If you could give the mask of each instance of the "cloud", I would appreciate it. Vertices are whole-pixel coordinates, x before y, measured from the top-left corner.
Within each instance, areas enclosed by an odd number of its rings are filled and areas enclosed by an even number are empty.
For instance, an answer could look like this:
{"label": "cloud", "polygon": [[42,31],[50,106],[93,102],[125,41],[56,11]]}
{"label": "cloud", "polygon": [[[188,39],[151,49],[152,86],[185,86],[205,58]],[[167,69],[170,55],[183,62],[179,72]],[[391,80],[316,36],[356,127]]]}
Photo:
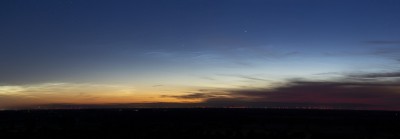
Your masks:
{"label": "cloud", "polygon": [[130,97],[135,93],[136,89],[130,86],[116,85],[104,84],[82,83],[78,84],[74,83],[45,83],[41,84],[36,84],[13,86],[0,86],[0,108],[6,108],[15,106],[28,105],[38,104],[57,103],[93,103],[106,102],[111,99],[111,100],[115,100],[128,102],[133,101]]}
{"label": "cloud", "polygon": [[389,45],[393,44],[397,45],[400,44],[400,41],[395,41],[381,40],[375,40],[371,41],[366,41],[364,42],[369,44],[384,45]]}
{"label": "cloud", "polygon": [[145,55],[149,55],[157,57],[170,57],[174,55],[173,53],[164,51],[152,51],[150,52],[146,52]]}
{"label": "cloud", "polygon": [[151,86],[154,87],[161,87],[165,85],[158,84],[156,85]]}
{"label": "cloud", "polygon": [[252,76],[248,75],[243,75],[229,74],[218,74],[216,75],[222,76],[235,77],[244,79],[248,80],[263,81],[271,81],[266,79],[265,79]]}
{"label": "cloud", "polygon": [[[303,79],[292,79],[283,84],[270,88],[243,88],[221,89],[200,89],[196,92],[192,92],[181,95],[166,95],[160,96],[181,99],[183,103],[172,103],[166,102],[160,103],[156,102],[146,103],[133,103],[84,105],[77,104],[55,105],[47,105],[52,108],[67,108],[71,106],[75,106],[93,108],[119,107],[142,108],[152,108],[157,107],[173,108],[179,107],[183,108],[192,107],[269,107],[292,108],[321,108],[344,109],[388,110],[400,110],[400,81],[360,80],[350,80],[347,78],[340,79],[327,81],[311,81]],[[398,75],[393,73],[370,73],[372,74],[357,75],[377,78]],[[200,100],[192,103],[187,103],[183,100]]]}
{"label": "cloud", "polygon": [[371,73],[367,74],[355,75],[351,75],[348,77],[361,78],[372,78],[370,79],[374,78],[376,79],[377,78],[396,78],[400,77],[400,72],[387,72],[385,73]]}
{"label": "cloud", "polygon": [[204,99],[217,98],[221,98],[227,95],[226,93],[217,93],[213,92],[215,93],[191,93],[184,95],[164,95],[161,97],[171,97],[181,99]]}
{"label": "cloud", "polygon": [[[217,96],[221,92],[215,93],[211,91],[200,93],[191,93],[179,96],[172,96],[176,98],[189,99],[202,99],[202,105],[217,107],[239,106],[250,107],[304,107],[323,107],[343,109],[363,109],[386,110],[400,110],[400,85],[400,81],[379,81],[375,80],[369,81],[360,81],[348,80],[348,78],[342,78],[344,79],[329,81],[310,81],[295,79],[297,80],[288,80],[285,84],[272,88],[260,88],[232,89],[224,89],[225,94],[222,96]],[[356,75],[362,77],[374,78],[389,77],[398,77],[399,73],[393,72],[395,73],[375,73],[360,75]]]}

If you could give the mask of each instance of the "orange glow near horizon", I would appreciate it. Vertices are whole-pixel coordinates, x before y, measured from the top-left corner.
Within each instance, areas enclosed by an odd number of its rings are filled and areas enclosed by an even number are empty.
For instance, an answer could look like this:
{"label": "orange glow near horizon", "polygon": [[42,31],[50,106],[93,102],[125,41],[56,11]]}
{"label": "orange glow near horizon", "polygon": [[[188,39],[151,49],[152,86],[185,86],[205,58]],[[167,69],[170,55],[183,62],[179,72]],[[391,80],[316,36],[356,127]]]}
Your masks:
{"label": "orange glow near horizon", "polygon": [[201,102],[201,99],[192,99],[188,100],[170,97],[165,97],[162,95],[180,95],[191,90],[184,88],[167,88],[165,87],[161,89],[153,88],[136,88],[118,85],[90,84],[81,84],[59,83],[48,83],[44,84],[31,85],[19,86],[0,86],[0,94],[4,100],[0,101],[0,108],[3,108],[19,106],[40,105],[45,104],[107,104],[130,103],[144,103],[167,102],[190,103]]}

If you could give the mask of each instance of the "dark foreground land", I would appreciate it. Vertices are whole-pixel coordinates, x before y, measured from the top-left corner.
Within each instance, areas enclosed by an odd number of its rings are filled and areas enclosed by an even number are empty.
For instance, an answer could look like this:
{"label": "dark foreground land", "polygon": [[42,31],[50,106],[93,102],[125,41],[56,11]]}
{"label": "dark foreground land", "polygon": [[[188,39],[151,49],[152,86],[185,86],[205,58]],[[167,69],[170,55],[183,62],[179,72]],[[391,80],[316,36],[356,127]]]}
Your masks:
{"label": "dark foreground land", "polygon": [[166,138],[181,139],[211,138],[228,139],[232,138],[245,139],[259,138],[296,139],[303,139],[307,138],[320,139],[376,139],[400,139],[400,112],[380,111],[353,111],[331,110],[297,110],[263,109],[95,109],[91,110],[35,110],[13,111],[0,111],[0,138],[10,137],[39,138],[113,138]]}

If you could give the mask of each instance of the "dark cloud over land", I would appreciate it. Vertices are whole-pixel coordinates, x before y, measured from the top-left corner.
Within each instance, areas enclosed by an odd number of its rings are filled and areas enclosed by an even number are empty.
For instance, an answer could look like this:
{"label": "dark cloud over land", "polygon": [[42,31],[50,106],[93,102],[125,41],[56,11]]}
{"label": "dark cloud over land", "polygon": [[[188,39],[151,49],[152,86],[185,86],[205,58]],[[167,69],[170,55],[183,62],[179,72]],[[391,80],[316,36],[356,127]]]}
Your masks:
{"label": "dark cloud over land", "polygon": [[226,94],[223,96],[217,97],[213,92],[194,93],[178,96],[169,96],[182,99],[203,99],[203,103],[209,106],[234,106],[257,107],[307,107],[311,106],[316,107],[341,108],[348,109],[381,109],[400,110],[400,80],[388,81],[379,81],[378,78],[397,77],[400,75],[396,72],[392,73],[376,73],[357,75],[360,78],[373,78],[378,80],[349,80],[345,78],[341,80],[327,81],[315,81],[289,80],[283,85],[278,86],[274,88],[236,89],[225,90]]}

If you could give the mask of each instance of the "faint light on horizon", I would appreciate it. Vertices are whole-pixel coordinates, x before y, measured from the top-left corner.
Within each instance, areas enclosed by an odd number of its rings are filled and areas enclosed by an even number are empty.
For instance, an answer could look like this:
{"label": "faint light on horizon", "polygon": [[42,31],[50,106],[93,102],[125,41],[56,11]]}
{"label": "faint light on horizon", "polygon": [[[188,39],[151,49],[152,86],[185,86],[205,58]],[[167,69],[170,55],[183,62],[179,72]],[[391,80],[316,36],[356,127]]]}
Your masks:
{"label": "faint light on horizon", "polygon": [[17,93],[25,90],[23,87],[19,86],[0,86],[0,94],[6,94],[13,93]]}

